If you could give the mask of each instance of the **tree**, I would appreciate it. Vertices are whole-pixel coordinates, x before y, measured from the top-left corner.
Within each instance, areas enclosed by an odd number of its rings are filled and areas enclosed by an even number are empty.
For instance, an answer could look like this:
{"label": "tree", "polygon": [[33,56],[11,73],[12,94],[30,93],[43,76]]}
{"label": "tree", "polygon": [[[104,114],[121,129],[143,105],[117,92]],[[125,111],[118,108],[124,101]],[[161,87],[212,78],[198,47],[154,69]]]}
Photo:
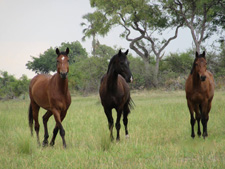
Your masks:
{"label": "tree", "polygon": [[164,7],[170,11],[171,15],[177,15],[181,17],[184,21],[184,25],[190,29],[192,37],[193,40],[196,48],[196,51],[200,53],[200,48],[202,43],[216,32],[223,31],[225,28],[225,15],[224,11],[225,7],[225,1],[223,0],[162,0],[164,3]]}
{"label": "tree", "polygon": [[[51,48],[48,49],[42,54],[38,57],[31,56],[33,61],[28,61],[27,65],[26,63],[27,69],[37,72],[35,73],[49,73],[52,71],[56,71],[56,58],[57,56],[55,52],[55,50],[56,48],[49,47]],[[87,53],[80,43],[81,42],[76,41],[76,42],[67,43],[63,42],[59,48],[62,52],[63,51],[67,48],[65,47],[69,47],[70,51],[69,56],[71,63],[75,60],[77,60],[88,57],[87,56]]]}
{"label": "tree", "polygon": [[85,20],[87,20],[87,23],[83,22],[82,21],[81,26],[85,26],[84,30],[83,28],[83,33],[84,35],[82,39],[84,42],[87,36],[89,38],[92,37],[92,55],[95,56],[96,54],[97,42],[96,37],[99,31],[102,35],[106,33],[104,33],[104,29],[102,29],[102,26],[106,19],[102,13],[101,13],[97,11],[97,12],[85,14],[82,18]]}
{"label": "tree", "polygon": [[[101,23],[98,30],[100,35],[104,35],[110,31],[113,26],[121,26],[124,30],[120,35],[130,42],[130,48],[136,52],[143,60],[145,63],[146,71],[149,71],[150,53],[153,52],[155,56],[155,68],[154,75],[155,83],[157,86],[157,79],[159,67],[159,63],[164,55],[163,51],[170,42],[176,38],[178,34],[178,29],[182,26],[182,22],[179,17],[173,16],[169,16],[166,10],[162,10],[161,4],[157,2],[149,0],[139,0],[141,1],[133,0],[126,1],[122,0],[111,0],[107,1],[103,0],[91,0],[90,2],[92,7],[96,8],[96,12],[101,13],[105,21]],[[164,31],[171,27],[175,28],[172,36],[168,38],[157,38],[157,35],[163,35]],[[133,32],[136,32],[133,36]]]}
{"label": "tree", "polygon": [[24,94],[28,92],[29,81],[26,75],[23,75],[20,79],[16,79],[13,75],[9,75],[8,72],[5,71],[3,72],[0,71],[0,99],[4,98],[5,99],[14,99],[12,98],[18,97],[22,94]]}

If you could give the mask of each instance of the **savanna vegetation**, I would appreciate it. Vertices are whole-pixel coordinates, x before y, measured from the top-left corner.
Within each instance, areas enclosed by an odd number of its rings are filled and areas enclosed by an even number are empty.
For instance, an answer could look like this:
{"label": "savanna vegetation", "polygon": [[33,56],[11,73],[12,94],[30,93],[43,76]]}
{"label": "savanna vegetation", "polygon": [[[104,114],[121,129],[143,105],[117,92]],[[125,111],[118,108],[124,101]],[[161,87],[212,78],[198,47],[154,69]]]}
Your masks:
{"label": "savanna vegetation", "polygon": [[[120,142],[110,141],[109,136],[108,123],[106,118],[98,95],[91,95],[87,97],[79,96],[73,96],[71,106],[66,117],[62,123],[66,132],[67,149],[63,149],[62,142],[60,135],[57,136],[55,146],[42,148],[37,146],[36,136],[31,137],[28,122],[27,113],[29,100],[12,100],[0,102],[0,164],[0,168],[176,168],[223,168],[225,164],[225,146],[224,141],[225,125],[224,121],[225,117],[224,110],[225,91],[216,92],[211,111],[209,115],[208,130],[209,135],[206,139],[196,137],[195,139],[191,139],[191,133],[190,118],[186,102],[184,91],[165,92],[153,90],[155,91],[132,92],[131,95],[136,105],[129,116],[128,126],[130,138],[125,140],[125,129],[121,121],[121,138]],[[41,117],[46,113],[42,108],[39,116],[40,126],[40,136],[41,142],[44,138],[44,130]],[[52,132],[55,125],[55,121],[52,116],[48,123],[50,139],[52,136]],[[113,111],[114,120],[117,112]],[[116,131],[114,127],[114,136],[116,135]],[[196,125],[195,131],[198,130]]]}
{"label": "savanna vegetation", "polygon": [[[91,5],[97,11],[84,15],[81,25],[85,27],[83,40],[92,37],[92,53],[88,54],[86,50],[79,41],[70,42],[64,42],[59,46],[51,47],[37,57],[31,56],[31,60],[25,63],[28,69],[38,73],[54,73],[56,69],[56,56],[55,51],[57,47],[61,50],[70,49],[70,59],[69,86],[72,96],[72,102],[67,115],[63,123],[66,133],[67,149],[63,149],[61,138],[58,134],[54,147],[37,147],[36,137],[31,137],[28,122],[27,114],[29,101],[28,94],[29,78],[25,75],[18,79],[4,71],[0,71],[0,168],[225,168],[225,146],[224,142],[225,126],[224,102],[225,98],[225,48],[224,37],[216,39],[219,45],[209,47],[203,42],[216,33],[224,32],[225,21],[224,8],[224,0],[199,0],[195,1],[179,0],[162,0],[158,1],[142,0],[131,0],[127,1],[115,0],[90,0]],[[119,35],[129,41],[130,47],[137,55],[129,53],[130,68],[133,74],[134,81],[131,85],[131,97],[136,105],[129,116],[128,126],[130,138],[125,140],[123,124],[121,122],[121,142],[110,142],[108,123],[99,99],[98,92],[101,77],[107,70],[109,59],[119,51],[120,47],[112,47],[102,44],[98,41],[97,36],[105,36],[115,26],[122,26],[125,30]],[[191,139],[190,117],[185,98],[184,87],[185,81],[191,69],[196,51],[206,50],[207,68],[213,73],[216,84],[216,89],[209,118],[208,127],[209,137],[205,139],[201,138]],[[168,44],[178,36],[178,30],[183,27],[190,28],[195,48],[182,52],[172,53],[165,55],[164,51]],[[55,125],[53,116],[49,121],[48,125],[50,136]],[[170,37],[164,37],[166,30],[172,30],[174,34]],[[40,139],[42,140],[44,134],[43,127],[41,122]],[[45,112],[42,108],[38,120],[42,122],[41,117]],[[132,32],[140,33],[137,37],[132,36]],[[117,113],[113,112],[114,119]],[[114,127],[114,137],[116,132]]]}

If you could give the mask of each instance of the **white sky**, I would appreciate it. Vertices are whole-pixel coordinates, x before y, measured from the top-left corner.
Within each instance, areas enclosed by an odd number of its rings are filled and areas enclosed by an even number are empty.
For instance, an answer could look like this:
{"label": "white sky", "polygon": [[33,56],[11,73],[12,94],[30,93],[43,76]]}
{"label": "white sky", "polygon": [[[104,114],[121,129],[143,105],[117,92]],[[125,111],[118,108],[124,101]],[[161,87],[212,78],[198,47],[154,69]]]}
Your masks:
{"label": "white sky", "polygon": [[[93,12],[95,10],[90,7],[89,0],[0,0],[0,70],[10,72],[8,73],[14,75],[18,78],[25,74],[31,79],[35,74],[31,71],[26,69],[25,64],[31,59],[30,55],[37,57],[49,48],[59,46],[63,42],[70,42],[78,40],[89,53],[91,52],[91,39],[86,39],[86,42],[82,42],[81,39],[83,36],[82,32],[83,28],[79,25],[83,21],[81,17],[89,12]],[[192,41],[189,30],[181,29],[179,32],[178,38],[172,42],[169,46],[167,46],[165,51],[166,53],[173,52],[180,52],[184,51],[192,46]],[[118,47],[129,48],[129,44],[126,40],[119,37],[121,29],[115,28],[104,38],[99,37],[100,44],[105,44],[112,47],[115,45]]]}

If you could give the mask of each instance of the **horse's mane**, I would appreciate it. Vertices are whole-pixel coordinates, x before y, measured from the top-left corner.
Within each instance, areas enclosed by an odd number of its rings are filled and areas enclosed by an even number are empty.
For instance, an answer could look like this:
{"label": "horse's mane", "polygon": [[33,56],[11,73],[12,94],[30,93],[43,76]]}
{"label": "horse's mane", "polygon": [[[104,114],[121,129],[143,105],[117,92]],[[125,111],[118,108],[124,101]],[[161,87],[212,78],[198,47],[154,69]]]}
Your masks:
{"label": "horse's mane", "polygon": [[108,74],[113,63],[115,59],[118,55],[119,54],[117,54],[113,56],[110,60],[108,67],[107,74]]}
{"label": "horse's mane", "polygon": [[197,56],[194,61],[192,67],[190,74],[194,74],[193,73],[195,67],[195,63],[197,59],[201,58],[205,58],[203,54],[201,54]]}

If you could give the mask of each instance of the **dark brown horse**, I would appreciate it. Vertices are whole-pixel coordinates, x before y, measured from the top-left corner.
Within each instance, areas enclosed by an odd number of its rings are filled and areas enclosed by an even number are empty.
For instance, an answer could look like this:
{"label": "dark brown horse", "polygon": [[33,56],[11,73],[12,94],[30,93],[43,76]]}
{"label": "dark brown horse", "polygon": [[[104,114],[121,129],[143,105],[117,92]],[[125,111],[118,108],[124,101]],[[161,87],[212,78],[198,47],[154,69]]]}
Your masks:
{"label": "dark brown horse", "polygon": [[120,138],[119,131],[121,126],[120,125],[120,121],[122,113],[123,115],[123,122],[125,127],[125,131],[126,137],[129,137],[128,132],[127,126],[128,122],[128,118],[127,117],[130,112],[131,99],[130,94],[129,86],[127,82],[132,82],[132,76],[131,72],[129,68],[129,63],[127,58],[128,50],[124,53],[119,50],[118,54],[117,54],[112,57],[108,66],[108,70],[101,80],[100,90],[99,90],[101,101],[103,107],[108,120],[109,127],[111,140],[113,140],[113,127],[114,123],[112,115],[112,109],[115,108],[117,112],[116,128],[117,130],[117,140],[121,139]]}
{"label": "dark brown horse", "polygon": [[[195,119],[196,117],[198,124],[198,135],[201,136],[200,124],[200,120],[201,120],[203,127],[203,134],[202,134],[204,138],[208,136],[207,129],[207,124],[209,117],[209,113],[211,108],[211,104],[214,94],[214,81],[212,73],[206,70],[207,66],[207,64],[204,51],[202,54],[198,55],[198,52],[196,52],[196,58],[195,58],[191,72],[187,80],[186,81],[185,87],[186,95],[187,102],[191,117],[190,124],[191,122],[192,130],[191,137],[195,137],[194,127],[195,123]],[[194,116],[194,111],[195,113],[195,118]]]}
{"label": "dark brown horse", "polygon": [[53,136],[50,145],[54,146],[56,136],[59,130],[61,135],[64,147],[66,147],[65,136],[65,131],[62,125],[62,122],[65,117],[71,102],[71,97],[68,88],[68,80],[67,75],[69,71],[69,58],[68,56],[69,52],[69,48],[66,49],[66,52],[60,52],[57,47],[56,52],[57,56],[58,54],[57,61],[57,73],[52,76],[43,74],[40,74],[36,76],[31,80],[29,88],[30,101],[29,114],[29,123],[32,136],[33,134],[33,119],[35,122],[35,129],[37,137],[37,141],[40,146],[39,135],[39,128],[40,126],[38,120],[38,116],[40,107],[46,109],[47,111],[43,117],[44,131],[45,132],[44,137],[43,146],[48,145],[48,137],[49,137],[47,125],[48,120],[53,114],[56,122],[56,125],[53,131]]}

